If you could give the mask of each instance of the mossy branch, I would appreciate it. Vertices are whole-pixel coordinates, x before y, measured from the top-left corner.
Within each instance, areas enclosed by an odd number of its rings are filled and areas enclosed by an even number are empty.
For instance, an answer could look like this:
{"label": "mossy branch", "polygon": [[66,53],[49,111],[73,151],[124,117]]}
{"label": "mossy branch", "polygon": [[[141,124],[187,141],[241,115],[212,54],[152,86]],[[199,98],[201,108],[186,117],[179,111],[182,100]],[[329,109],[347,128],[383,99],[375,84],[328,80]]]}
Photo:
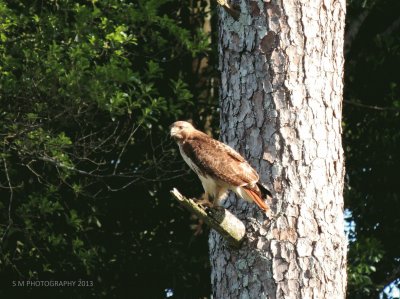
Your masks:
{"label": "mossy branch", "polygon": [[227,210],[222,207],[213,208],[205,209],[194,201],[185,197],[175,188],[169,192],[177,199],[179,203],[185,207],[188,211],[194,214],[205,222],[209,226],[218,232],[227,240],[229,244],[235,247],[239,247],[244,239],[245,235],[245,225],[234,215]]}

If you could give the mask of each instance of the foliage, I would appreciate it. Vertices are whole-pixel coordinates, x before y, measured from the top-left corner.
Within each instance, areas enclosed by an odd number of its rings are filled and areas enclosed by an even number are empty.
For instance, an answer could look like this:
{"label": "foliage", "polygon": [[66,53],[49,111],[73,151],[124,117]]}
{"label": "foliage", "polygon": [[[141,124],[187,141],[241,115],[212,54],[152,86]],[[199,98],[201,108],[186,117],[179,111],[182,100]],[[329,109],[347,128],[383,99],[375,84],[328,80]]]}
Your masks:
{"label": "foliage", "polygon": [[[210,98],[202,102],[194,101],[205,88],[211,89],[208,78],[198,85],[203,74],[191,64],[206,57],[210,51],[210,36],[198,29],[206,7],[204,1],[192,7],[190,1],[149,0],[129,1],[120,0],[88,1],[4,1],[0,3],[0,133],[2,150],[0,156],[0,276],[3,286],[0,290],[1,297],[12,297],[19,292],[30,293],[52,292],[69,298],[93,296],[120,297],[127,290],[137,293],[146,292],[146,298],[161,297],[167,288],[173,288],[177,294],[204,294],[208,292],[208,284],[200,284],[200,277],[208,277],[208,263],[205,256],[182,255],[183,251],[206,252],[204,239],[193,239],[186,214],[171,203],[168,191],[173,181],[184,173],[167,139],[168,124],[179,118],[191,118],[194,104],[200,112],[196,117],[200,120],[211,113]],[[31,288],[19,289],[11,288],[12,280],[27,280],[31,279],[48,280],[82,279],[94,282],[94,288],[44,289]],[[192,273],[183,264],[194,264]]]}
{"label": "foliage", "polygon": [[383,0],[374,1],[350,1],[349,8],[348,31],[360,15],[366,16],[354,40],[346,58],[346,70],[344,118],[345,124],[344,137],[347,165],[347,184],[345,204],[352,213],[352,219],[355,223],[354,241],[350,245],[348,261],[349,267],[349,279],[348,294],[349,298],[377,298],[382,289],[400,277],[400,216],[400,198],[398,174],[400,157],[400,78],[398,74],[400,66],[400,25],[398,13],[400,6],[399,1]]}
{"label": "foliage", "polygon": [[[353,245],[351,243],[349,255],[351,257],[350,264],[351,265],[348,270],[348,284],[353,287],[356,286],[359,292],[362,293],[362,296],[370,296],[374,292],[379,291],[379,287],[377,290],[371,278],[371,274],[376,273],[376,266],[381,260],[383,256],[383,251],[381,246],[378,240],[374,239],[362,239],[360,238],[355,241]],[[353,295],[352,299],[353,298],[359,295]]]}

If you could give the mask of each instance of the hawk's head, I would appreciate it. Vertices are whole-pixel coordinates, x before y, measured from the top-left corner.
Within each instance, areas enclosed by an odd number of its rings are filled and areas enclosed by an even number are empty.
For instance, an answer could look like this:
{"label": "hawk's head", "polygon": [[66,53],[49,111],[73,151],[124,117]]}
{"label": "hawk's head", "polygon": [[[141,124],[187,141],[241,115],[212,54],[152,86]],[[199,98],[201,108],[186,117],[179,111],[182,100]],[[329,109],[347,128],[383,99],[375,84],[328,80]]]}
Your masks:
{"label": "hawk's head", "polygon": [[181,141],[187,138],[190,134],[196,130],[193,126],[193,125],[188,122],[184,121],[175,121],[170,127],[170,133],[171,137],[178,141]]}

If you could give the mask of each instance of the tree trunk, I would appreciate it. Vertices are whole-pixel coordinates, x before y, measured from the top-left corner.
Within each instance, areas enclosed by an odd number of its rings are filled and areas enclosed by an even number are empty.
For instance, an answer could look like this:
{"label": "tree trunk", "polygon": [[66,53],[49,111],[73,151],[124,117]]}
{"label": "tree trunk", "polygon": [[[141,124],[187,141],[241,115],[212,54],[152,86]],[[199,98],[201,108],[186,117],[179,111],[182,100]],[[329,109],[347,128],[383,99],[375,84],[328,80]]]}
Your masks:
{"label": "tree trunk", "polygon": [[344,232],[343,205],[343,181],[344,171],[341,138],[341,121],[343,77],[343,45],[345,10],[345,0],[304,1],[288,0],[282,1],[240,0],[240,16],[237,22],[225,9],[219,8],[219,48],[221,79],[220,101],[221,105],[221,139],[244,155],[259,172],[262,182],[268,186],[274,195],[271,205],[275,213],[280,213],[276,220],[268,222],[256,205],[249,204],[231,195],[224,205],[246,223],[247,240],[240,250],[230,248],[218,233],[212,231],[209,238],[213,298],[221,299],[230,298],[344,298],[346,283],[346,244]]}

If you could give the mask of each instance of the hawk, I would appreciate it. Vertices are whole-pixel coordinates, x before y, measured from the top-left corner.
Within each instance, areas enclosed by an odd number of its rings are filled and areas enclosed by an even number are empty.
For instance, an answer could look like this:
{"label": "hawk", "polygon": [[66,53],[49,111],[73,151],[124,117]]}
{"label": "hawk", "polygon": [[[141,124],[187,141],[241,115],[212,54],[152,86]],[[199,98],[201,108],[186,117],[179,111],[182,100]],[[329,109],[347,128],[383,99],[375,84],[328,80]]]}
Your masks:
{"label": "hawk", "polygon": [[222,200],[226,197],[228,190],[232,190],[240,197],[247,201],[256,203],[259,207],[267,213],[271,209],[264,201],[268,196],[272,197],[271,192],[264,187],[259,181],[259,175],[239,153],[227,145],[194,128],[190,123],[183,121],[176,121],[170,127],[170,135],[177,142],[181,154],[184,160],[189,166],[198,176],[201,182],[205,192],[204,197],[199,203],[214,206],[218,206]]}

